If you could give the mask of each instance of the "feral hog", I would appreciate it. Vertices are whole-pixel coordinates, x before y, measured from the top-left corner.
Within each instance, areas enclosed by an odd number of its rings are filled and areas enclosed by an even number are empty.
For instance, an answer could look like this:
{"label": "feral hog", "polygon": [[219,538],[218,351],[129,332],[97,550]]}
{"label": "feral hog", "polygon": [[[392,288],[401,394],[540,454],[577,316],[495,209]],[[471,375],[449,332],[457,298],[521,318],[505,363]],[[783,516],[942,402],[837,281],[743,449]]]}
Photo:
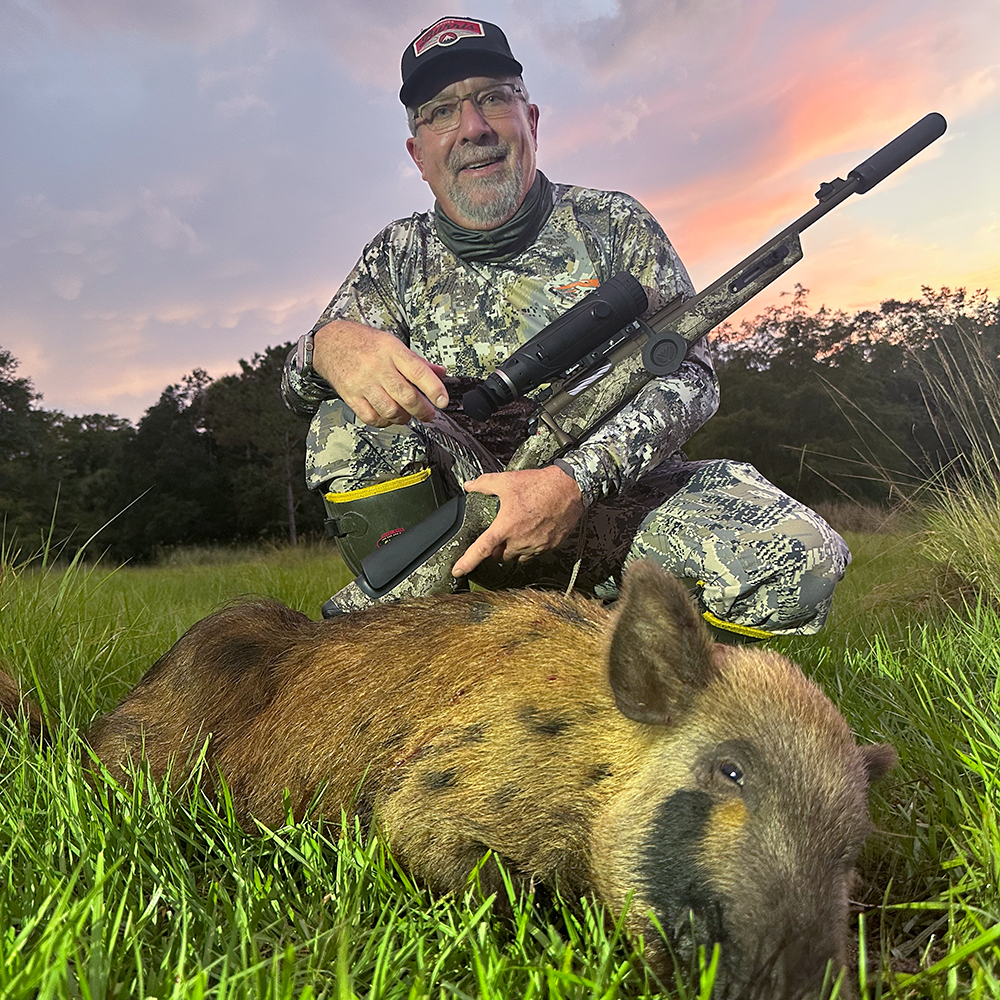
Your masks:
{"label": "feral hog", "polygon": [[629,902],[627,925],[633,935],[644,933],[655,962],[665,965],[667,953],[648,916],[654,914],[680,955],[690,955],[694,943],[722,943],[724,985],[715,996],[787,998],[818,995],[830,962],[835,976],[845,961],[851,867],[868,830],[868,785],[894,763],[890,746],[857,746],[841,714],[792,662],[764,648],[715,646],[683,587],[649,562],[630,567],[619,603],[610,611],[593,601],[541,592],[484,592],[416,600],[316,622],[275,602],[254,602],[223,610],[196,624],[154,665],[117,709],[97,721],[85,736],[105,765],[123,779],[141,753],[156,773],[182,782],[186,763],[209,735],[208,762],[224,776],[243,820],[282,821],[285,790],[298,816],[315,800],[328,816],[345,808],[373,820],[400,861],[434,890],[458,890],[489,848],[515,877],[558,886],[569,897],[591,892],[617,912]]}

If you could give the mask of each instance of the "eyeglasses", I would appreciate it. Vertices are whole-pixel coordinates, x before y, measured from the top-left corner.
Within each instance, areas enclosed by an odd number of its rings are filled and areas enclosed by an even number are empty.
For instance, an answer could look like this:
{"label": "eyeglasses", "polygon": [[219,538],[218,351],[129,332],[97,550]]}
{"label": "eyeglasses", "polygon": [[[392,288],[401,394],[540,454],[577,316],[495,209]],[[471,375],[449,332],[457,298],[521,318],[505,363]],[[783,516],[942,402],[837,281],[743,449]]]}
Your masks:
{"label": "eyeglasses", "polygon": [[457,129],[460,123],[463,103],[467,100],[471,101],[482,116],[488,121],[505,118],[512,113],[519,97],[524,93],[515,84],[505,83],[490,86],[469,94],[427,102],[418,109],[415,126],[425,125],[435,133],[445,133]]}

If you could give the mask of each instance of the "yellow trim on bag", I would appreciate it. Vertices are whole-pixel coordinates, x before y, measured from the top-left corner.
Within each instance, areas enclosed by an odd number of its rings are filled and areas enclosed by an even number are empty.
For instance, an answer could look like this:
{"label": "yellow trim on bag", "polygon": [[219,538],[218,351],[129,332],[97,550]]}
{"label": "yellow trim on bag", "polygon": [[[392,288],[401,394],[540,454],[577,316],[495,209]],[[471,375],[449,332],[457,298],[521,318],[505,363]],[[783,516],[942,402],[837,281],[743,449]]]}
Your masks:
{"label": "yellow trim on bag", "polygon": [[353,491],[337,493],[330,492],[325,494],[325,499],[332,503],[341,503],[387,493],[422,482],[431,475],[431,468],[426,468],[410,475],[391,480]]}
{"label": "yellow trim on bag", "polygon": [[702,612],[702,617],[710,624],[720,629],[749,637],[761,639],[765,639],[773,637],[774,633],[754,627],[738,625],[733,623],[722,620],[709,611]]}

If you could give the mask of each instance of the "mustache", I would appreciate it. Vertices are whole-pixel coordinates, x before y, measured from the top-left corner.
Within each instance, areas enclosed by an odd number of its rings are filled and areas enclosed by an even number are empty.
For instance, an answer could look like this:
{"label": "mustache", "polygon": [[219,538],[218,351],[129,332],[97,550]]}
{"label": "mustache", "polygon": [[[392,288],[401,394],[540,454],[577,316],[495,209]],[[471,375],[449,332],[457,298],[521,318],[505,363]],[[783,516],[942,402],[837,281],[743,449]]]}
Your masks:
{"label": "mustache", "polygon": [[464,168],[471,164],[491,160],[506,159],[510,152],[510,144],[502,141],[494,145],[484,146],[473,146],[455,147],[448,156],[447,163],[448,168],[456,175]]}

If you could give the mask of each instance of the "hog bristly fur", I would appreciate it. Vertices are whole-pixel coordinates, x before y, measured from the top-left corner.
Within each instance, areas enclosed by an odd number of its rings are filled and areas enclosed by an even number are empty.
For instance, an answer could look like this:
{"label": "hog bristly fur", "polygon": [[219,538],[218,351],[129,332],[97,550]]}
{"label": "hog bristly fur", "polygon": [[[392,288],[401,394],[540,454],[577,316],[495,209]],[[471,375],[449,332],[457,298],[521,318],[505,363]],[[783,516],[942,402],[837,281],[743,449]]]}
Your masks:
{"label": "hog bristly fur", "polygon": [[[698,943],[722,942],[724,961],[722,996],[791,998],[818,993],[828,961],[836,970],[845,963],[848,898],[853,862],[868,830],[867,786],[894,761],[890,747],[859,748],[833,704],[789,660],[763,649],[714,646],[683,586],[651,564],[636,563],[627,572],[622,597],[613,611],[581,598],[534,592],[481,592],[384,606],[318,623],[273,601],[257,601],[225,609],[196,624],[154,665],[120,706],[92,726],[85,736],[104,764],[123,781],[140,757],[178,786],[206,740],[209,772],[223,775],[242,822],[281,823],[286,792],[296,817],[311,806],[338,817],[342,808],[375,822],[400,862],[434,890],[458,890],[489,849],[514,877],[557,886],[568,896],[592,892],[618,912],[627,904],[630,933],[646,935],[654,963],[667,959],[647,914],[653,912],[683,957]],[[486,893],[497,887],[495,866],[481,871]]]}
{"label": "hog bristly fur", "polygon": [[[848,899],[855,859],[870,828],[867,812],[868,783],[894,764],[890,747],[857,747],[845,721],[821,691],[788,660],[767,650],[718,646],[714,657],[720,669],[676,727],[648,757],[640,774],[600,819],[601,856],[616,859],[600,886],[602,897],[620,906],[622,885],[636,885],[629,917],[633,932],[645,930],[644,914],[651,909],[674,936],[675,949],[687,958],[697,943],[721,941],[728,989],[713,996],[788,997],[815,995],[829,961],[835,973],[846,964]],[[649,788],[656,783],[668,794],[649,809]],[[635,816],[649,816],[644,836],[635,837]]]}
{"label": "hog bristly fur", "polygon": [[0,719],[7,717],[13,719],[22,717],[26,720],[30,736],[37,743],[47,742],[48,736],[47,727],[40,708],[24,696],[13,678],[4,671],[0,669]]}

